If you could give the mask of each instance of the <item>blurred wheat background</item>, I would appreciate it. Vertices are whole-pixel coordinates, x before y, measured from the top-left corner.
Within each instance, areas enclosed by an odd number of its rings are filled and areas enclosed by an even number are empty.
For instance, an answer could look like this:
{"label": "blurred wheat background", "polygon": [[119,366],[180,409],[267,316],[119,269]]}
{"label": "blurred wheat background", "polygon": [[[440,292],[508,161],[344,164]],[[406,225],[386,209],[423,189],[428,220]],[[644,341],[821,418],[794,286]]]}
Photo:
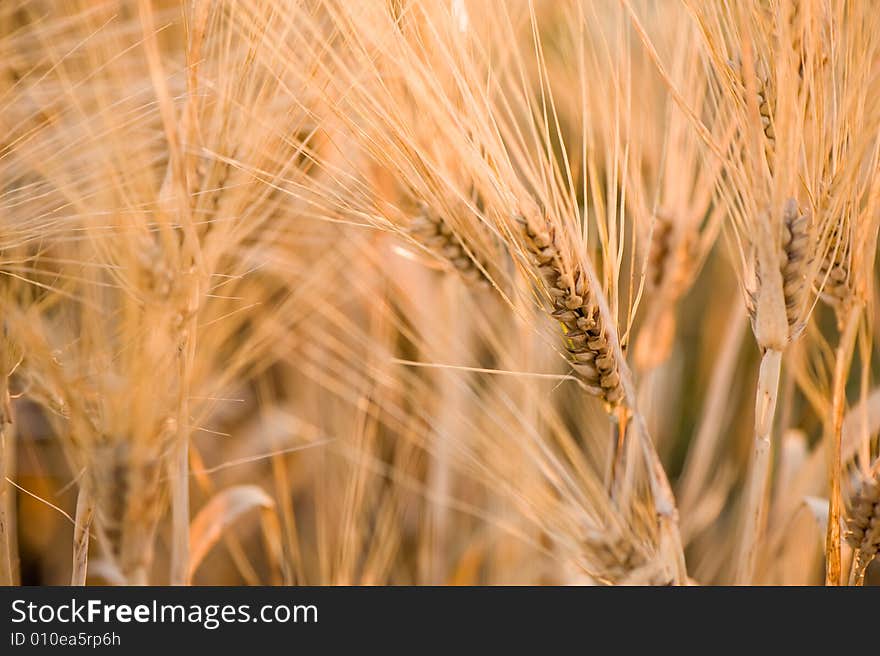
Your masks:
{"label": "blurred wheat background", "polygon": [[880,488],[876,254],[880,208],[880,15],[869,1],[814,0],[2,0],[0,15],[0,583],[9,584],[868,584],[879,582]]}

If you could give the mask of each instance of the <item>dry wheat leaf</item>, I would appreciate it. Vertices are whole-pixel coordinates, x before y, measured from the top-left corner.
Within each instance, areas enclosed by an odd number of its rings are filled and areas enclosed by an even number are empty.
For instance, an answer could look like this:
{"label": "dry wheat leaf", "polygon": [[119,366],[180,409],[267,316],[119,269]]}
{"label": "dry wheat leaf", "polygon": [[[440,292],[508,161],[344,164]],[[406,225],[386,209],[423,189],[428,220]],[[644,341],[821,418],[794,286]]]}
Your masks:
{"label": "dry wheat leaf", "polygon": [[190,577],[197,570],[200,563],[220,537],[225,529],[249,511],[255,509],[274,509],[276,503],[257,485],[240,485],[228,488],[214,495],[200,511],[191,524],[190,533]]}

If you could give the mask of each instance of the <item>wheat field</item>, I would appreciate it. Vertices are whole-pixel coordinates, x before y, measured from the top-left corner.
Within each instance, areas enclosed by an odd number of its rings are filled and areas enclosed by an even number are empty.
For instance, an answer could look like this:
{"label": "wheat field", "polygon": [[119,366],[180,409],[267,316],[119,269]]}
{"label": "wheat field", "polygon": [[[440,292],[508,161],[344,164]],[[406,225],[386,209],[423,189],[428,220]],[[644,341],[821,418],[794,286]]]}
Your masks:
{"label": "wheat field", "polygon": [[876,252],[880,222],[880,14],[868,1],[818,0],[2,0],[0,18],[0,584],[413,585],[868,585],[880,583],[880,399]]}

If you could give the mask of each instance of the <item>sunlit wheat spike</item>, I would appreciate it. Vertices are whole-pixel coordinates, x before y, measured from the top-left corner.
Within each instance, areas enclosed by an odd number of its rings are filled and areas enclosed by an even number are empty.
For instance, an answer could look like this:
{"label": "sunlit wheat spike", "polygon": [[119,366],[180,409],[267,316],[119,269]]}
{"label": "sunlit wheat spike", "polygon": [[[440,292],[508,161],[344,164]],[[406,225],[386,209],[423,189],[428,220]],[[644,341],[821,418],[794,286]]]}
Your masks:
{"label": "sunlit wheat spike", "polygon": [[799,330],[806,300],[808,259],[811,247],[807,216],[799,212],[797,202],[792,198],[786,202],[783,212],[782,231],[783,229],[781,265],[786,312],[791,335]]}
{"label": "sunlit wheat spike", "polygon": [[565,267],[555,237],[555,230],[552,225],[536,226],[522,215],[518,215],[517,220],[523,231],[528,248],[541,277],[545,290],[552,299],[552,317],[561,323],[565,345],[571,365],[587,385],[589,392],[603,399],[609,406],[615,406],[623,400],[624,395],[615,354],[605,332],[605,319],[593,297],[586,275],[577,265]]}
{"label": "sunlit wheat spike", "polygon": [[857,567],[863,571],[877,555],[880,545],[880,479],[876,474],[873,478],[862,481],[860,488],[852,497],[850,501],[847,522],[848,532],[846,536],[846,541],[854,550],[857,561]]}
{"label": "sunlit wheat spike", "polygon": [[[808,215],[800,212],[796,199],[790,198],[785,203],[779,224],[781,232],[779,258],[778,262],[786,320],[788,324],[788,335],[786,341],[792,341],[800,335],[805,319],[807,296],[809,289],[808,275],[816,247],[812,241]],[[747,290],[747,306],[754,322],[758,316],[757,295],[762,285],[761,261],[756,257],[755,268],[755,287]],[[766,260],[772,265],[773,260]]]}
{"label": "sunlit wheat spike", "polygon": [[473,249],[470,253],[465,248],[460,237],[454,233],[450,225],[441,214],[424,201],[418,201],[418,213],[413,217],[409,227],[410,234],[435,254],[446,261],[470,283],[488,285],[488,281],[485,276],[486,264],[477,265]]}
{"label": "sunlit wheat spike", "polygon": [[651,288],[655,289],[661,286],[668,268],[668,259],[672,249],[672,237],[675,224],[664,215],[658,215],[654,229],[647,265],[647,282]]}
{"label": "sunlit wheat spike", "polygon": [[[774,105],[775,101],[769,76],[756,71],[751,82],[754,86],[756,96],[755,97],[761,128],[765,138],[765,151],[771,171],[773,170],[774,159],[776,144],[776,133],[773,121]],[[741,59],[737,58],[728,62],[738,76],[740,85],[744,94],[750,87],[749,81],[745,78],[746,74]],[[748,99],[744,96],[744,101]]]}
{"label": "sunlit wheat spike", "polygon": [[586,552],[593,576],[602,581],[615,585],[670,585],[670,580],[664,574],[650,554],[631,540],[615,537],[612,530],[603,535],[597,535],[586,540]]}
{"label": "sunlit wheat spike", "polygon": [[646,282],[649,291],[663,293],[667,301],[674,303],[687,288],[692,279],[696,262],[696,242],[697,235],[686,227],[681,227],[663,211],[657,213],[655,225],[647,260]]}
{"label": "sunlit wheat spike", "polygon": [[819,276],[825,282],[822,288],[823,294],[823,299],[831,305],[837,307],[848,300],[852,293],[851,266],[852,242],[845,233],[850,227],[842,221],[836,221],[832,224],[828,240],[829,246],[828,251],[821,259],[819,265]]}

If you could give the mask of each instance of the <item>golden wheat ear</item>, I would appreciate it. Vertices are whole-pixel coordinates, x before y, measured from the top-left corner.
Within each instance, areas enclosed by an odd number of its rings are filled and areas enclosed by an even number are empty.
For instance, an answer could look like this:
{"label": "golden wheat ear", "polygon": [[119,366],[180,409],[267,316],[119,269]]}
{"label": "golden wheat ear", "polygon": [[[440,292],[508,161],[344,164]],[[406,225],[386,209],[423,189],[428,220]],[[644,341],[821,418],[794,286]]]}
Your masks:
{"label": "golden wheat ear", "polygon": [[[492,284],[487,276],[492,266],[487,257],[481,255],[481,245],[468,241],[463,237],[456,233],[449,221],[445,219],[442,213],[423,200],[416,203],[416,209],[408,229],[409,234],[438,257],[444,260],[470,284],[487,287]],[[471,211],[462,203],[455,203],[459,213],[467,215]],[[480,227],[478,219],[471,222],[476,224],[475,229]]]}
{"label": "golden wheat ear", "polygon": [[752,236],[754,248],[754,287],[749,291],[747,303],[757,344],[762,353],[756,392],[754,454],[750,468],[746,494],[746,516],[737,579],[741,583],[750,582],[754,576],[763,520],[763,509],[769,475],[771,435],[776,409],[782,356],[787,347],[802,331],[805,309],[806,276],[809,240],[806,233],[806,217],[799,214],[796,200],[788,198],[781,213],[775,217],[768,211],[763,212],[757,227],[763,236]]}
{"label": "golden wheat ear", "polygon": [[809,283],[807,279],[811,245],[811,236],[809,230],[809,219],[807,214],[800,212],[796,199],[787,200],[783,211],[780,265],[781,265],[784,301],[789,328],[789,340],[794,340],[802,333],[805,320],[807,294]]}
{"label": "golden wheat ear", "polygon": [[607,337],[605,321],[595,300],[585,273],[576,266],[564,263],[563,254],[556,240],[554,227],[546,222],[542,225],[519,214],[516,219],[524,234],[525,242],[552,304],[551,316],[560,323],[571,366],[586,385],[586,389],[592,394],[599,397],[611,408],[615,407],[623,400],[624,394],[621,384],[616,357]]}
{"label": "golden wheat ear", "polygon": [[854,553],[850,583],[860,584],[864,582],[865,572],[880,550],[880,477],[876,473],[872,478],[862,480],[857,492],[850,499],[847,523],[848,532],[846,536],[846,541],[852,548]]}
{"label": "golden wheat ear", "polygon": [[680,225],[665,212],[658,212],[646,258],[645,293],[649,301],[644,325],[637,336],[634,348],[635,363],[642,372],[657,367],[669,357],[676,331],[676,304],[688,289],[695,275],[699,257],[698,250],[699,232]]}

